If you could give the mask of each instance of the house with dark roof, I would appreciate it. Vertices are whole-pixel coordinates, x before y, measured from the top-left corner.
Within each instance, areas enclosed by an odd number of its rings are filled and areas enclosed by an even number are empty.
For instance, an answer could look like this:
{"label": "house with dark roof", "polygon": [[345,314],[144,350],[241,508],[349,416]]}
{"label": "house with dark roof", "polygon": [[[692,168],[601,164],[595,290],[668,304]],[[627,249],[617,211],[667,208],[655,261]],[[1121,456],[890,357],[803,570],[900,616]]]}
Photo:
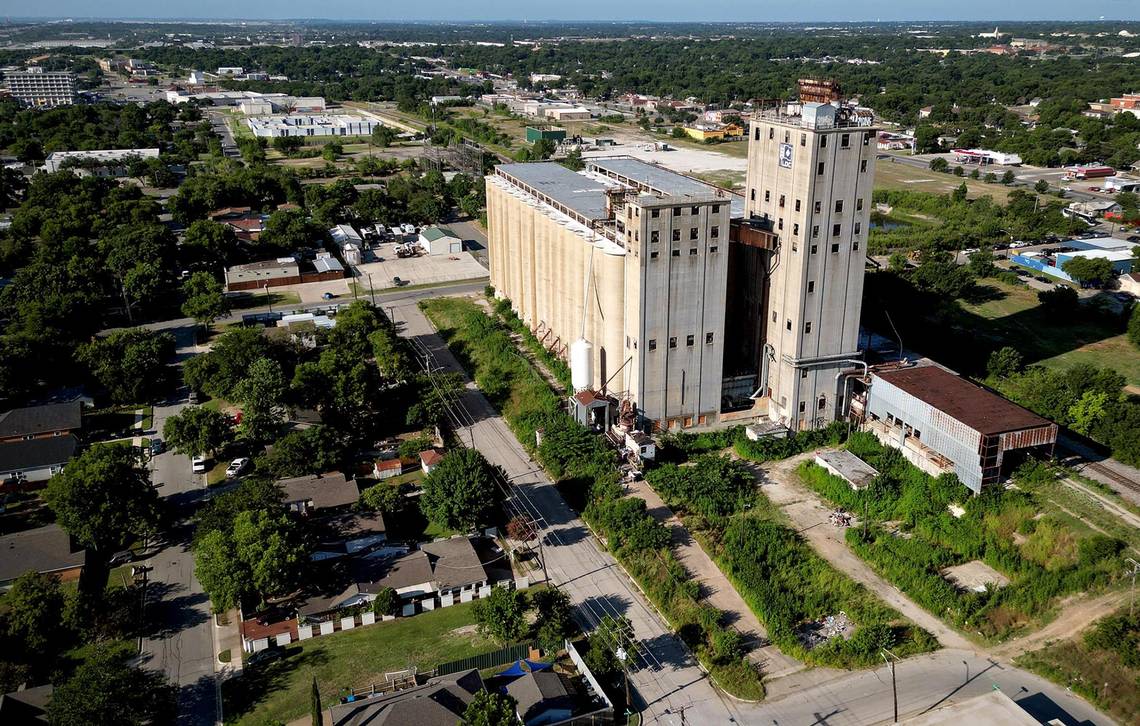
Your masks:
{"label": "house with dark roof", "polygon": [[0,491],[22,488],[27,484],[44,484],[53,476],[61,471],[66,463],[74,456],[78,446],[78,440],[72,433],[55,438],[33,438],[0,444]]}
{"label": "house with dark roof", "polygon": [[82,405],[80,401],[74,401],[13,409],[0,414],[0,444],[40,438],[52,438],[78,433],[82,426]]}
{"label": "house with dark roof", "polygon": [[386,543],[387,539],[387,528],[382,512],[355,512],[349,511],[318,519],[312,523],[317,534],[318,543],[311,556],[312,560],[317,561],[367,553]]}
{"label": "house with dark roof", "polygon": [[378,593],[386,588],[393,588],[405,602],[414,603],[419,600],[452,597],[458,600],[472,599],[480,588],[488,584],[489,576],[482,557],[468,537],[459,536],[424,544],[417,551],[393,553],[389,548],[380,553],[350,558],[323,587],[311,593],[298,603],[297,612],[302,619],[322,619],[347,608],[373,601]]}
{"label": "house with dark roof", "polygon": [[574,700],[565,684],[561,675],[550,670],[529,672],[506,685],[507,694],[517,701],[516,712],[520,721],[526,726],[545,726],[567,720],[573,716],[575,707]]}
{"label": "house with dark roof", "polygon": [[282,479],[277,482],[282,492],[282,501],[288,509],[304,514],[320,513],[329,514],[329,510],[346,509],[359,500],[359,490],[354,480],[347,479],[341,471]]}
{"label": "house with dark roof", "polygon": [[55,523],[46,526],[5,535],[0,538],[0,589],[6,589],[21,575],[29,571],[55,575],[62,581],[78,580],[85,563],[85,551],[74,544],[68,534]]}
{"label": "house with dark roof", "polygon": [[47,708],[54,690],[51,684],[28,688],[22,687],[16,691],[0,695],[0,722],[6,726],[46,726],[49,722],[47,714]]}
{"label": "house with dark roof", "polygon": [[330,711],[333,726],[453,726],[461,721],[467,707],[477,693],[485,689],[478,670],[473,669],[468,671],[430,679],[422,685],[402,690],[379,694],[371,697],[333,706]]}
{"label": "house with dark roof", "polygon": [[985,486],[1001,483],[1031,453],[1051,457],[1058,435],[1057,425],[991,391],[936,365],[886,366],[872,370],[863,390],[852,399],[852,411],[883,444],[899,449],[909,461],[933,476],[952,472],[976,494]]}

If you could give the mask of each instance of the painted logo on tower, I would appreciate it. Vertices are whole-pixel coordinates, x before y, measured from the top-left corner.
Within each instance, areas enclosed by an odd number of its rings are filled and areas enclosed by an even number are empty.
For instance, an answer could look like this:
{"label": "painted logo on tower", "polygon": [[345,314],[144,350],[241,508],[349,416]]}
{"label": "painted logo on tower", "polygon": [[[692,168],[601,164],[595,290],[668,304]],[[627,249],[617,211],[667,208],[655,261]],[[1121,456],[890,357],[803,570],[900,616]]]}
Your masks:
{"label": "painted logo on tower", "polygon": [[779,163],[781,167],[790,169],[792,167],[793,155],[793,146],[788,143],[782,143],[780,146],[780,150]]}

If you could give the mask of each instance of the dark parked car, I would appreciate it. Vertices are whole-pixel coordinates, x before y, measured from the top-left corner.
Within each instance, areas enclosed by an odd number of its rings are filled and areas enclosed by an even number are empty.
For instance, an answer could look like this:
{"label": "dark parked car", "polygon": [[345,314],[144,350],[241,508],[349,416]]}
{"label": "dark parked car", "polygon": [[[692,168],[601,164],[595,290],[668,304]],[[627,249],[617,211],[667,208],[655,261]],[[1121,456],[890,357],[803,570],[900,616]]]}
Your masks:
{"label": "dark parked car", "polygon": [[399,287],[403,285],[404,283],[400,277],[397,276],[392,278],[392,282],[394,286]]}
{"label": "dark parked car", "polygon": [[284,656],[284,651],[280,648],[271,648],[254,653],[245,661],[250,666],[261,666],[280,659]]}
{"label": "dark parked car", "polygon": [[153,456],[161,454],[165,451],[165,447],[164,442],[160,439],[152,439],[150,442],[150,454]]}

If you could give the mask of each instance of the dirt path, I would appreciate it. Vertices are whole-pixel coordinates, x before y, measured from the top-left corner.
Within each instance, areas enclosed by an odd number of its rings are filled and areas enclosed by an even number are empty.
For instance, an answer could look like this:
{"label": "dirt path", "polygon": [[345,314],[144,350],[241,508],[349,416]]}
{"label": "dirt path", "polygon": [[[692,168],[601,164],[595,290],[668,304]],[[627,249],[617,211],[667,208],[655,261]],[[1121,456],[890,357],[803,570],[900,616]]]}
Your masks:
{"label": "dirt path", "polygon": [[800,485],[794,471],[801,462],[813,458],[816,452],[810,452],[753,469],[765,495],[788,516],[794,526],[821,556],[840,571],[866,587],[887,604],[918,625],[934,635],[944,647],[973,651],[982,650],[935,616],[924,609],[904,594],[895,586],[875,573],[865,562],[849,549],[844,538],[844,529],[833,526],[827,521],[831,509],[813,492]]}
{"label": "dirt path", "polygon": [[1091,497],[1098,501],[1105,509],[1131,526],[1136,528],[1140,528],[1140,517],[1108,498],[1082,483],[1070,478],[1066,478],[1061,481],[1066,485]]}
{"label": "dirt path", "polygon": [[1052,641],[1070,638],[1077,635],[1095,621],[1111,613],[1122,604],[1128,601],[1129,593],[1125,591],[1115,591],[1090,599],[1084,599],[1079,595],[1066,598],[1058,604],[1063,613],[1043,628],[1026,636],[1003,643],[992,650],[992,654],[1000,658],[1009,659],[1030,651],[1046,646]]}
{"label": "dirt path", "polygon": [[[674,554],[694,579],[700,582],[703,595],[709,604],[724,612],[730,624],[752,644],[760,643],[761,647],[754,647],[749,654],[749,659],[760,666],[767,678],[777,678],[801,671],[806,667],[803,663],[783,653],[774,645],[769,643],[766,629],[718,567],[680,521],[645,480],[627,485],[629,493],[644,500],[651,515],[670,529]],[[821,672],[828,669],[814,669]]]}

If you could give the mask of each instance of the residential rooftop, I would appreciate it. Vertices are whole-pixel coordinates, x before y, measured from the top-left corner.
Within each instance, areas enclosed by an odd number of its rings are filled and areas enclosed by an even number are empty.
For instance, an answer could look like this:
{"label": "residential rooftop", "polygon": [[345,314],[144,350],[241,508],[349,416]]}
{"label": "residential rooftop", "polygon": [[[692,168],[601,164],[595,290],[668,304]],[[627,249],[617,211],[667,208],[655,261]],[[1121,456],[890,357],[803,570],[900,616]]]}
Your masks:
{"label": "residential rooftop", "polygon": [[69,461],[73,457],[78,446],[78,439],[73,435],[68,435],[14,441],[0,444],[0,473],[40,469]]}
{"label": "residential rooftop", "polygon": [[278,482],[283,494],[283,500],[286,504],[305,503],[309,509],[323,509],[351,505],[359,499],[359,490],[354,480],[348,480],[342,472],[323,473],[285,479]]}
{"label": "residential rooftop", "polygon": [[63,431],[79,429],[82,423],[82,404],[78,401],[12,409],[0,415],[0,438],[35,435]]}
{"label": "residential rooftop", "polygon": [[44,526],[11,534],[0,537],[0,582],[10,581],[29,571],[48,573],[71,569],[83,566],[85,562],[85,550],[73,547],[70,536],[56,523]]}

